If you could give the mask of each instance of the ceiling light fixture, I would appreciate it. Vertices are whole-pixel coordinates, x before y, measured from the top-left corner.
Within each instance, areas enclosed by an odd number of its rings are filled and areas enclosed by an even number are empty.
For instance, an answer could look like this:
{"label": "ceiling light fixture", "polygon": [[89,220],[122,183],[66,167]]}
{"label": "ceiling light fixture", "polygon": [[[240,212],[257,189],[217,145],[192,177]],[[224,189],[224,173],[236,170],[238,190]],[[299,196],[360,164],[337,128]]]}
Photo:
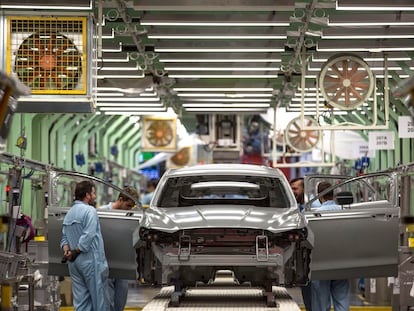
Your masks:
{"label": "ceiling light fixture", "polygon": [[97,107],[160,107],[165,105],[162,103],[127,103],[109,102],[99,102],[99,100],[96,104]]}
{"label": "ceiling light fixture", "polygon": [[0,4],[0,9],[18,9],[45,10],[72,10],[70,11],[77,10],[92,10],[92,3],[90,2],[89,6],[54,6],[46,5],[48,6],[34,5],[29,4],[21,5],[14,5],[10,4],[4,5]]}
{"label": "ceiling light fixture", "polygon": [[277,75],[250,75],[218,75],[220,74],[212,75],[204,75],[196,74],[192,75],[186,74],[179,75],[181,74],[169,74],[170,79],[171,78],[188,78],[192,79],[201,78],[276,78],[279,76]]}
{"label": "ceiling light fixture", "polygon": [[358,52],[369,52],[376,53],[374,52],[380,53],[378,52],[394,51],[398,52],[399,51],[414,51],[414,47],[382,47],[374,48],[354,47],[339,47],[325,48],[321,48],[317,47],[317,51],[324,52],[347,52],[351,51]]}
{"label": "ceiling light fixture", "polygon": [[160,58],[159,61],[165,63],[200,63],[204,62],[211,63],[226,63],[230,62],[237,63],[248,63],[263,62],[270,63],[274,62],[279,63],[281,62],[281,59],[272,58],[250,59],[249,58],[243,59],[217,59],[195,58],[176,59],[172,58]]}
{"label": "ceiling light fixture", "polygon": [[206,40],[213,39],[231,40],[233,39],[237,40],[238,39],[266,39],[273,40],[273,39],[277,40],[281,39],[283,40],[287,39],[287,35],[148,35],[149,40],[150,39],[184,39],[201,40],[208,39]]}
{"label": "ceiling light fixture", "polygon": [[225,93],[177,93],[176,95],[179,97],[221,97],[236,98],[257,97],[272,97],[272,94],[248,93],[239,93],[235,94]]}
{"label": "ceiling light fixture", "polygon": [[285,48],[206,48],[202,47],[198,48],[170,48],[167,47],[163,48],[155,48],[154,51],[158,53],[171,52],[193,52],[212,53],[229,52],[231,53],[242,52],[285,52]]}
{"label": "ceiling light fixture", "polygon": [[394,4],[393,5],[391,1],[391,5],[387,6],[374,5],[370,6],[363,6],[353,5],[343,6],[339,5],[337,0],[336,5],[336,10],[341,11],[368,11],[372,12],[373,11],[414,11],[414,6],[398,6]]}
{"label": "ceiling light fixture", "polygon": [[362,35],[322,35],[322,39],[409,39],[414,38],[414,34],[410,34],[398,35],[395,34],[391,35],[384,34],[374,35],[366,35],[360,34]]}
{"label": "ceiling light fixture", "polygon": [[374,21],[376,22],[328,22],[328,26],[350,27],[373,26],[377,26],[375,27],[382,26],[413,26],[414,22],[385,22],[377,21],[379,22]]}
{"label": "ceiling light fixture", "polygon": [[[99,111],[95,113],[97,114],[101,114],[102,113],[105,115],[123,115],[132,116],[149,115],[154,115],[160,113],[157,111],[105,111],[99,112]],[[164,111],[160,111],[162,112],[166,111],[165,109]]]}
{"label": "ceiling light fixture", "polygon": [[234,112],[232,113],[241,112],[250,112],[265,111],[268,109],[266,108],[260,108],[262,109],[254,108],[235,108],[232,107],[228,108],[186,108],[186,111],[189,112],[213,112],[211,113],[218,112]]}
{"label": "ceiling light fixture", "polygon": [[135,112],[142,111],[146,112],[151,111],[165,111],[166,109],[166,107],[138,107],[135,109],[132,107],[100,107],[99,110],[104,111],[121,111],[119,112],[126,111],[133,111]]}
{"label": "ceiling light fixture", "polygon": [[248,67],[165,67],[164,69],[167,71],[279,71],[279,67],[252,67],[254,68]]}
{"label": "ceiling light fixture", "polygon": [[285,22],[225,22],[227,21],[219,22],[206,22],[184,21],[149,21],[141,20],[140,24],[143,26],[199,26],[214,27],[218,26],[233,27],[282,27],[289,26],[289,23]]}
{"label": "ceiling light fixture", "polygon": [[[135,102],[133,101],[142,102],[156,102],[160,101],[160,99],[159,97],[155,97],[151,98],[152,97],[147,98],[131,97],[126,97],[122,98],[116,98],[116,101],[123,102]],[[98,100],[107,102],[110,101],[114,101],[114,99],[112,98],[101,98]]]}
{"label": "ceiling light fixture", "polygon": [[212,107],[221,108],[269,108],[271,104],[261,103],[256,103],[252,104],[246,103],[216,103],[205,105],[207,104],[193,103],[184,103],[182,106],[186,108],[191,108],[189,107],[196,108],[200,108],[204,107],[205,108],[214,108]]}
{"label": "ceiling light fixture", "polygon": [[209,88],[205,87],[203,88],[199,87],[195,87],[179,88],[173,88],[173,90],[177,92],[184,91],[212,91],[212,92],[216,91],[220,92],[221,91],[247,91],[254,92],[252,91],[267,92],[265,91],[272,92],[274,88],[248,88],[250,87],[242,88],[230,88],[232,87],[226,88],[213,88],[215,87]]}
{"label": "ceiling light fixture", "polygon": [[129,75],[96,75],[96,78],[99,79],[109,79],[122,78],[126,79],[130,78],[131,79],[135,79],[144,78],[145,76],[144,72],[142,71],[141,70],[141,74]]}
{"label": "ceiling light fixture", "polygon": [[[189,99],[189,101],[200,102],[230,102],[230,103],[235,101],[235,99],[225,98],[196,98],[194,99]],[[250,99],[244,98],[242,99],[238,98],[237,101],[242,102],[256,102],[254,103],[263,102],[269,102],[272,100],[270,99],[263,98],[257,99]]]}

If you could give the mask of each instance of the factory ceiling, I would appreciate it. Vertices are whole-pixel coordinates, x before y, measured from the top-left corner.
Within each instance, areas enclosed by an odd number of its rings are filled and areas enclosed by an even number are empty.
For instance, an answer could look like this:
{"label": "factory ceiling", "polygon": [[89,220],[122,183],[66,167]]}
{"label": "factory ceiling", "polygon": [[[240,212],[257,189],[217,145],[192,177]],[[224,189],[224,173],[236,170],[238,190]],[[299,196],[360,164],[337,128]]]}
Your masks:
{"label": "factory ceiling", "polygon": [[[242,113],[255,114],[265,112],[271,107],[281,107],[287,110],[312,114],[318,109],[337,112],[339,118],[367,118],[370,114],[370,102],[384,101],[384,88],[389,88],[392,94],[411,74],[414,64],[414,4],[412,0],[271,0],[174,0],[121,0],[71,1],[71,7],[66,8],[61,1],[37,1],[35,5],[22,1],[2,0],[0,7],[7,14],[35,6],[37,16],[67,13],[73,15],[77,12],[93,15],[94,45],[93,57],[96,71],[96,84],[93,88],[96,111],[104,113],[139,115],[155,113],[171,107],[183,118],[196,114],[221,113]],[[393,115],[410,113],[403,98],[395,99],[391,95],[390,106]]]}

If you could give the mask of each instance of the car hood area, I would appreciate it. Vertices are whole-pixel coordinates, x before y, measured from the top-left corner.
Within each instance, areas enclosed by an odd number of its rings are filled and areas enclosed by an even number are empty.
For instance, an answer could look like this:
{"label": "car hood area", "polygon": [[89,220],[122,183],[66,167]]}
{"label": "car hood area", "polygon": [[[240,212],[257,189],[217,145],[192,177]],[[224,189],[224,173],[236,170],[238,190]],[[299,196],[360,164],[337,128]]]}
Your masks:
{"label": "car hood area", "polygon": [[200,228],[244,228],[261,229],[276,233],[288,230],[302,228],[306,226],[306,221],[303,214],[299,213],[296,207],[281,209],[279,213],[275,213],[275,209],[263,208],[259,208],[255,206],[225,205],[216,205],[200,206],[202,205],[189,208],[152,208],[145,211],[140,226],[145,228],[158,230],[171,233],[181,230]]}

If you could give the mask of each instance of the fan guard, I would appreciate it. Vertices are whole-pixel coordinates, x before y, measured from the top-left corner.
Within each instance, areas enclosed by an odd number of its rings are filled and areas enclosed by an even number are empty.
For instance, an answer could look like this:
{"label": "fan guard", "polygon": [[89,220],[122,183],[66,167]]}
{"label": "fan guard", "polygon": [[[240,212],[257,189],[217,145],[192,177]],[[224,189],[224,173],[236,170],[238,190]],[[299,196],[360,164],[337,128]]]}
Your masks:
{"label": "fan guard", "polygon": [[21,44],[16,52],[15,67],[15,71],[22,82],[30,87],[34,90],[74,90],[77,86],[82,74],[82,61],[81,54],[75,44],[69,38],[62,34],[54,32],[49,33],[35,33],[26,38]]}
{"label": "fan guard", "polygon": [[356,108],[363,104],[372,94],[374,87],[374,76],[372,72],[365,61],[358,56],[357,55],[346,55],[335,56],[329,59],[320,72],[319,83],[320,89],[326,101],[332,106],[342,110],[351,110]]}
{"label": "fan guard", "polygon": [[[316,146],[320,139],[321,133],[319,130],[301,130],[301,118],[297,117],[290,121],[286,128],[285,133],[286,140],[288,145],[293,149],[298,152],[307,152],[311,150]],[[305,127],[317,126],[317,122],[310,118],[305,116],[304,121]]]}
{"label": "fan guard", "polygon": [[168,122],[163,120],[155,120],[151,122],[146,131],[146,138],[147,140],[152,146],[157,147],[163,147],[167,146],[173,141],[174,137],[173,129],[172,128]]}

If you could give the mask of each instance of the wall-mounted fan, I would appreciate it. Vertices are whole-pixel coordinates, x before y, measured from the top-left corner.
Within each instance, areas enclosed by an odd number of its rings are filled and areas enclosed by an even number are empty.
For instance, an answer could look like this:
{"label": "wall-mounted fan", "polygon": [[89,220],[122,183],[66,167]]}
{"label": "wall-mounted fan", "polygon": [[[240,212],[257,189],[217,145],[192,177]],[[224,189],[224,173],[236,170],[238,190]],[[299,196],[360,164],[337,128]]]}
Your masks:
{"label": "wall-mounted fan", "polygon": [[169,159],[167,163],[167,167],[170,168],[176,168],[186,166],[191,164],[192,156],[192,148],[190,147],[186,147],[182,148]]}
{"label": "wall-mounted fan", "polygon": [[9,16],[8,21],[10,26],[7,44],[7,52],[8,71],[15,73],[22,82],[31,88],[33,94],[86,94],[87,88],[88,57],[90,52],[90,46],[87,46],[87,35],[91,35],[93,31],[88,31],[86,18],[82,17],[77,18],[69,17],[37,17]]}
{"label": "wall-mounted fan", "polygon": [[34,90],[72,90],[76,88],[79,82],[82,72],[82,58],[80,53],[73,41],[64,35],[57,33],[35,33],[26,38],[16,51],[15,70],[20,80]]}
{"label": "wall-mounted fan", "polygon": [[176,119],[174,118],[145,117],[143,120],[143,126],[144,130],[143,137],[143,151],[157,151],[176,150]]}
{"label": "wall-mounted fan", "polygon": [[330,58],[322,68],[319,79],[319,87],[326,101],[332,106],[342,110],[351,110],[358,107],[368,100],[372,93],[375,85],[374,75],[364,60],[358,56],[354,55],[335,55]]}
{"label": "wall-mounted fan", "polygon": [[[316,146],[320,139],[321,135],[321,130],[303,130],[301,126],[302,125],[301,118],[297,117],[290,121],[285,130],[285,138],[287,143],[291,148],[300,153],[307,152],[311,150]],[[304,126],[309,127],[318,126],[316,122],[309,117],[304,116]]]}

